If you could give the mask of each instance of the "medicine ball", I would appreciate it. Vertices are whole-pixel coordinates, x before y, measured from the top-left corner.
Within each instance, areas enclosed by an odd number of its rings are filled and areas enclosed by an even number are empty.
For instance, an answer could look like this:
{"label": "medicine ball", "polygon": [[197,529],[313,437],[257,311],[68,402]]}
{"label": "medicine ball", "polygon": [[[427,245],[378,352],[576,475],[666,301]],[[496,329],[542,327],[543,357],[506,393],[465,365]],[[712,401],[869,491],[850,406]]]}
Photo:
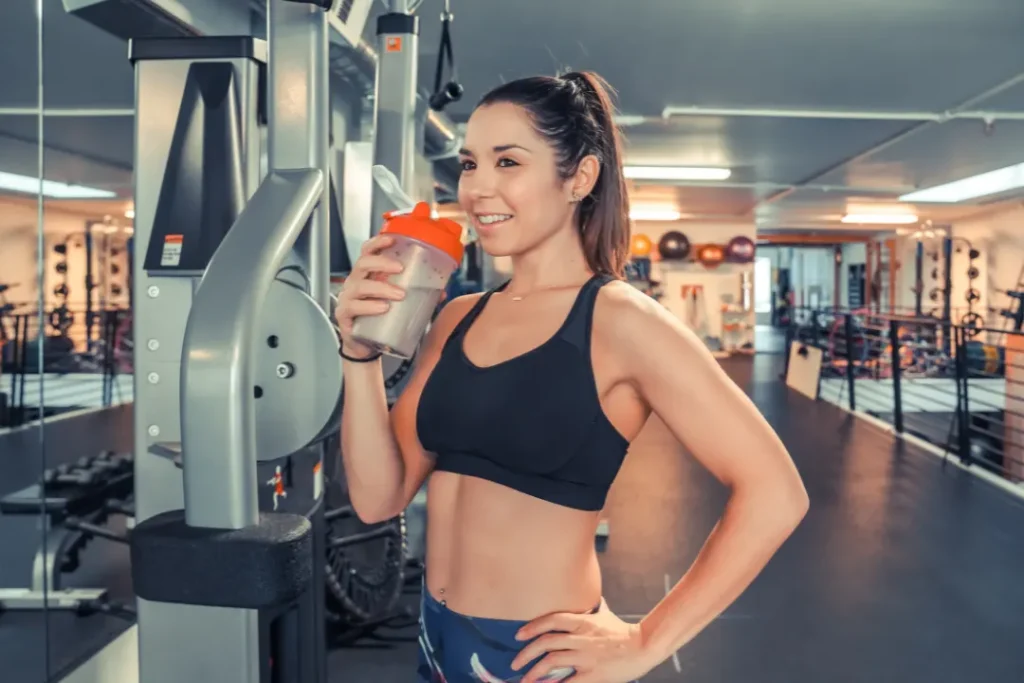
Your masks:
{"label": "medicine ball", "polygon": [[683,260],[689,255],[690,249],[690,244],[687,238],[683,233],[676,231],[668,231],[660,239],[658,245],[658,250],[662,259],[667,260]]}
{"label": "medicine ball", "polygon": [[708,244],[700,247],[697,254],[697,258],[705,267],[712,268],[716,267],[722,263],[725,259],[725,251],[719,244]]}
{"label": "medicine ball", "polygon": [[748,263],[753,261],[755,253],[755,244],[751,239],[745,236],[736,236],[730,240],[726,248],[726,259],[732,262],[739,263]]}
{"label": "medicine ball", "polygon": [[649,237],[641,232],[637,234],[633,235],[631,242],[631,256],[643,258],[649,256],[653,246]]}

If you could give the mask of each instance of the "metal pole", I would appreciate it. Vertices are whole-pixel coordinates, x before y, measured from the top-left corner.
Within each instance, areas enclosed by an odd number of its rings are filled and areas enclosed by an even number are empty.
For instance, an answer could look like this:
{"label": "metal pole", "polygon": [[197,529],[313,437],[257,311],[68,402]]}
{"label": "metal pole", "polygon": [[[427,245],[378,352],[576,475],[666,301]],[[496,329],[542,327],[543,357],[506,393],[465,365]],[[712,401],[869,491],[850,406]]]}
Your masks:
{"label": "metal pole", "polygon": [[37,116],[41,113],[43,117],[74,117],[78,118],[89,117],[134,117],[135,109],[107,108],[52,108],[26,107],[0,107],[0,116]]}
{"label": "metal pole", "polygon": [[892,368],[894,408],[894,426],[897,433],[903,433],[903,422],[901,384],[899,324],[897,320],[890,320],[889,329],[890,344],[892,351]]}
{"label": "metal pole", "polygon": [[849,407],[851,411],[856,411],[855,394],[855,386],[853,338],[853,322],[851,314],[845,314],[845,325],[844,325],[846,341],[847,371],[847,377],[849,397]]}
{"label": "metal pole", "polygon": [[923,286],[923,261],[924,249],[922,241],[916,242],[915,257],[915,315],[919,317],[923,316],[922,306]]}
{"label": "metal pole", "polygon": [[968,466],[973,462],[973,456],[971,452],[971,418],[969,406],[969,386],[970,372],[966,347],[966,331],[959,327],[947,326],[946,339],[950,330],[954,333],[956,341],[955,345],[956,353],[954,365],[956,373],[956,383],[959,388],[958,395],[958,441],[961,461]]}
{"label": "metal pole", "polygon": [[268,4],[268,94],[269,120],[273,123],[268,128],[268,166],[270,172],[297,169],[319,169],[325,178],[320,200],[294,247],[293,252],[309,277],[311,297],[326,311],[330,310],[330,230],[329,142],[330,83],[328,29],[326,14],[316,6],[279,0],[270,0]]}
{"label": "metal pole", "polygon": [[944,323],[943,333],[943,347],[944,353],[948,356],[950,353],[950,347],[951,315],[952,275],[951,277],[952,257],[952,240],[948,237],[943,239],[943,256],[944,260],[943,291],[943,315],[942,319]]}
{"label": "metal pole", "polygon": [[668,106],[663,109],[662,118],[707,116],[712,117],[747,117],[768,118],[903,121],[943,123],[952,120],[979,120],[988,122],[999,120],[1024,120],[1024,111],[984,111],[974,110],[968,111],[950,110],[937,112],[925,111],[889,111],[771,108],[727,107],[707,107],[696,105],[694,106]]}
{"label": "metal pole", "polygon": [[[414,195],[413,185],[417,132],[416,114],[418,66],[418,18],[408,13],[409,0],[392,0],[389,13],[379,16],[377,25],[378,45],[378,57],[374,105],[374,163],[383,165],[394,173],[407,193]],[[382,213],[395,207],[375,184],[372,189],[371,235],[379,234],[383,223]]]}

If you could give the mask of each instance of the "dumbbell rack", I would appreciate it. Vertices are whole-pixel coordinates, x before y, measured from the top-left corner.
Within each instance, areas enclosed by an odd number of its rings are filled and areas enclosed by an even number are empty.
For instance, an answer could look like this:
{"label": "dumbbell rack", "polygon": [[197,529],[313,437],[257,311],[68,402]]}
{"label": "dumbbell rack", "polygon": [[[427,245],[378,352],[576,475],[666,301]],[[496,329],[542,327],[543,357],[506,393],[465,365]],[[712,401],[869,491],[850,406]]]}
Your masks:
{"label": "dumbbell rack", "polygon": [[34,527],[41,508],[47,512],[43,521],[46,542],[37,550],[33,562],[30,588],[0,588],[0,611],[72,610],[82,614],[102,612],[128,617],[132,610],[107,602],[107,589],[93,588],[63,588],[62,575],[76,570],[79,565],[79,554],[92,539],[99,537],[126,544],[127,538],[101,526],[112,514],[134,515],[134,511],[124,502],[133,487],[133,460],[131,456],[105,452],[91,458],[82,458],[76,463],[47,470],[39,483],[0,499],[0,512],[11,517],[21,517]]}

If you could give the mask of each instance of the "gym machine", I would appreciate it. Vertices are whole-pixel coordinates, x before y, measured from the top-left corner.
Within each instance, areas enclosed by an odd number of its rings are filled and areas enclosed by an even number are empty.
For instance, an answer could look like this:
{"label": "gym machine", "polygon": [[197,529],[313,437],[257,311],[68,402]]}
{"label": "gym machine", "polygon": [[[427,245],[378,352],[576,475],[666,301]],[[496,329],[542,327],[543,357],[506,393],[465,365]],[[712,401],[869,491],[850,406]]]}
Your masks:
{"label": "gym machine", "polygon": [[[107,601],[107,590],[99,588],[63,588],[62,576],[78,570],[81,554],[91,539],[100,538],[127,544],[125,537],[103,526],[112,514],[133,515],[129,502],[133,489],[132,456],[103,452],[98,455],[46,470],[38,483],[0,498],[0,513],[12,523],[25,528],[18,536],[31,537],[43,517],[45,543],[37,549],[31,564],[31,579],[29,588],[0,588],[0,611],[72,610],[81,615],[104,612],[130,618],[135,614],[129,608]],[[5,565],[15,566],[17,559],[9,551],[5,556]]]}
{"label": "gym machine", "polygon": [[[129,49],[136,71],[136,139],[145,141],[136,155],[134,292],[136,493],[137,523],[130,537],[133,581],[138,598],[140,681],[158,683],[198,679],[230,683],[326,680],[324,592],[325,581],[324,440],[338,431],[342,382],[338,335],[330,318],[330,200],[327,0],[268,0],[268,41],[248,37],[139,39]],[[378,20],[379,56],[374,116],[374,162],[389,166],[405,184],[412,181],[421,110],[416,94],[417,21],[403,1]],[[260,125],[267,125],[268,165],[265,178],[260,173]],[[373,217],[391,208],[386,198],[370,186]],[[356,543],[364,539],[337,539],[332,546]]]}

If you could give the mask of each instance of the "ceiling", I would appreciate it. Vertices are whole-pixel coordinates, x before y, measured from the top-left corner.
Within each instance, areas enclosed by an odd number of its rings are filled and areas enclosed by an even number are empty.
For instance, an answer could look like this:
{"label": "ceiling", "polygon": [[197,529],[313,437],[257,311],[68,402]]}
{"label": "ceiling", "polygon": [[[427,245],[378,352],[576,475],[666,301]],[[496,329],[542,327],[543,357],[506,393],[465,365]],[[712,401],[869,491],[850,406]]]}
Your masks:
{"label": "ceiling", "polygon": [[[479,96],[502,80],[572,68],[597,70],[617,88],[629,164],[727,166],[734,171],[727,183],[643,184],[634,186],[634,205],[673,206],[686,215],[701,220],[755,219],[761,232],[849,230],[838,218],[852,209],[893,205],[906,192],[1024,161],[1024,120],[1002,120],[999,114],[1024,112],[1024,4],[1017,0],[849,0],[839,3],[816,0],[560,0],[452,0],[454,54],[467,95],[447,111],[454,119],[465,120]],[[65,13],[60,0],[43,0],[44,99],[47,107],[131,108],[133,83],[125,43]],[[111,188],[125,198],[131,195],[132,117],[47,117],[44,132],[46,178]],[[34,106],[37,95],[35,0],[4,0],[0,28],[0,64],[11,65],[0,80],[0,108]],[[0,170],[35,176],[37,168],[35,117],[0,116]],[[421,79],[432,81],[440,35],[440,0],[425,0],[421,8]],[[997,208],[1002,204],[909,207],[924,219],[945,223]],[[996,113],[993,127],[978,118],[921,124],[907,113],[932,114],[958,108]],[[687,115],[662,118],[665,107],[694,108]]]}

